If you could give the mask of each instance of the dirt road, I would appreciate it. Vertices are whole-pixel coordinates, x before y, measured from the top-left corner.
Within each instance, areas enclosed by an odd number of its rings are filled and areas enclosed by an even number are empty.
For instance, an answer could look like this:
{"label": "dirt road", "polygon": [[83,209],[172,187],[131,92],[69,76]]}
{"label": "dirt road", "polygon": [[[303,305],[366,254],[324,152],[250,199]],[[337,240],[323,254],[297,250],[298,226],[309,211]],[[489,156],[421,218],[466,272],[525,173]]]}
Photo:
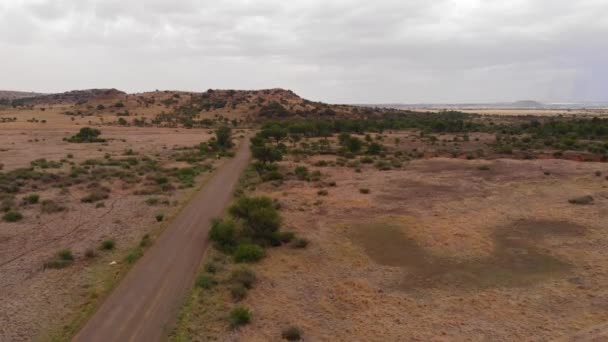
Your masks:
{"label": "dirt road", "polygon": [[230,200],[234,188],[242,172],[247,166],[250,156],[248,139],[245,138],[235,157],[219,168],[214,176],[167,228],[155,243],[137,263],[73,340],[82,342],[109,341],[154,341],[165,340],[182,304],[186,294],[193,285],[196,274],[208,243],[207,236],[211,219],[220,216],[223,210]]}

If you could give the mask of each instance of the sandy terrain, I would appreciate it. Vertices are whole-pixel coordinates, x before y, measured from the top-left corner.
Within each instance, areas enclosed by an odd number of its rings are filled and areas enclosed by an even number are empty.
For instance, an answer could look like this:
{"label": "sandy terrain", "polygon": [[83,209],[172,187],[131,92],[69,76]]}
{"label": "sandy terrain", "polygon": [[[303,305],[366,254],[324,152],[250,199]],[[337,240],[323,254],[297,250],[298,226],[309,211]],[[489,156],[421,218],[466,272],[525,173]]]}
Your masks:
{"label": "sandy terrain", "polygon": [[[291,180],[280,187],[266,186],[259,190],[280,200],[287,227],[312,240],[307,251],[279,249],[254,268],[263,280],[245,302],[255,311],[256,319],[234,336],[235,340],[259,341],[280,340],[280,332],[285,326],[296,325],[303,329],[305,340],[374,341],[427,340],[544,340],[560,337],[608,319],[608,294],[602,285],[608,280],[608,266],[604,251],[608,243],[604,230],[608,209],[608,181],[593,174],[597,170],[608,171],[605,164],[551,160],[521,161],[508,160],[476,161],[434,159],[413,161],[401,170],[385,171],[368,170],[358,173],[342,168],[321,168],[326,178],[338,182],[325,198],[318,196],[314,184]],[[588,194],[597,199],[593,205],[577,206],[568,203],[568,198]],[[477,170],[479,165],[489,165],[490,171]],[[360,187],[370,189],[370,194],[359,194]]]}
{"label": "sandy terrain", "polygon": [[[0,162],[3,166],[3,173],[30,166],[31,161],[43,158],[50,162],[64,161],[59,168],[34,168],[39,172],[55,175],[67,174],[76,167],[97,169],[101,178],[94,182],[95,173],[91,171],[82,181],[68,182],[50,177],[48,181],[23,180],[18,193],[2,196],[14,196],[15,206],[24,218],[17,222],[0,221],[0,326],[0,341],[28,341],[36,338],[44,340],[63,335],[62,324],[67,335],[75,328],[74,321],[84,317],[129,268],[128,258],[136,259],[143,251],[143,247],[155,238],[169,220],[210,175],[210,169],[199,174],[192,187],[183,187],[170,176],[168,181],[174,184],[161,191],[151,184],[151,174],[120,171],[121,177],[112,176],[106,170],[118,170],[129,166],[86,166],[86,159],[105,162],[132,159],[141,166],[146,157],[154,161],[169,175],[172,168],[188,167],[189,163],[176,161],[174,155],[211,138],[211,131],[198,129],[188,130],[184,129],[121,127],[98,127],[107,143],[77,144],[65,142],[63,138],[71,136],[87,123],[77,120],[73,121],[53,110],[37,111],[37,122],[27,122],[22,115],[17,122],[0,123]],[[70,249],[75,259],[68,267],[60,269],[44,269],[44,265],[61,249]],[[108,190],[108,198],[92,203],[84,203],[80,200],[96,188]],[[64,209],[49,213],[43,211],[41,202],[50,200]],[[40,195],[39,203],[29,204],[21,203],[24,197],[33,193]],[[99,250],[103,240],[115,240],[115,249],[107,251]],[[221,165],[224,161],[213,158],[204,162],[213,168]],[[23,113],[2,111],[0,116],[11,117]],[[158,222],[157,214],[163,214],[163,222]],[[94,257],[85,256],[89,250],[95,253]],[[59,186],[58,181],[68,184]]]}
{"label": "sandy terrain", "polygon": [[[302,330],[305,341],[489,341],[542,341],[569,336],[579,331],[608,321],[608,293],[602,284],[608,281],[608,260],[604,252],[608,244],[604,222],[608,214],[608,167],[603,163],[550,159],[520,160],[499,158],[487,159],[445,158],[416,159],[382,172],[371,164],[360,164],[356,167],[340,166],[340,159],[331,155],[306,157],[289,157],[280,164],[287,181],[262,183],[253,193],[269,195],[280,202],[285,228],[311,240],[307,249],[280,248],[268,250],[267,258],[252,266],[259,280],[241,304],[252,309],[254,317],[250,325],[231,331],[225,318],[232,304],[229,293],[219,290],[195,292],[176,340],[281,341],[281,330],[296,325]],[[321,181],[297,181],[292,173],[297,165],[322,172]],[[414,147],[405,132],[398,132],[402,142],[394,149],[411,151]],[[569,199],[586,195],[594,197],[593,205],[570,204]],[[207,257],[228,270],[232,268],[217,251]],[[390,133],[384,140],[386,146],[394,146]],[[324,159],[328,166],[314,166]]]}

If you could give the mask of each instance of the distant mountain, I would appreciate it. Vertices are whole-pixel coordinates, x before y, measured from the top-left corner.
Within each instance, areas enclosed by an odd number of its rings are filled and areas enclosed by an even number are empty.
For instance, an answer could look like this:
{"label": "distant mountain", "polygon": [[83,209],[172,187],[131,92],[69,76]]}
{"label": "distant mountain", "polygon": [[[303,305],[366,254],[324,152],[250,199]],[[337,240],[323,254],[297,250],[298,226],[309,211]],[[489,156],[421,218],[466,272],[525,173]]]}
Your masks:
{"label": "distant mountain", "polygon": [[508,107],[513,108],[541,108],[545,107],[545,105],[539,102],[531,100],[520,100],[522,101],[518,101],[508,104],[504,104]]}
{"label": "distant mountain", "polygon": [[45,104],[43,105],[64,104],[81,104],[93,100],[107,98],[112,98],[126,95],[126,93],[116,89],[88,89],[84,90],[75,90],[61,93],[51,94],[34,94],[31,96],[17,98],[12,101],[13,105],[23,106],[24,105],[38,105]]}
{"label": "distant mountain", "polygon": [[0,90],[0,99],[9,100],[13,100],[32,97],[45,95],[41,93],[30,92],[14,91]]}

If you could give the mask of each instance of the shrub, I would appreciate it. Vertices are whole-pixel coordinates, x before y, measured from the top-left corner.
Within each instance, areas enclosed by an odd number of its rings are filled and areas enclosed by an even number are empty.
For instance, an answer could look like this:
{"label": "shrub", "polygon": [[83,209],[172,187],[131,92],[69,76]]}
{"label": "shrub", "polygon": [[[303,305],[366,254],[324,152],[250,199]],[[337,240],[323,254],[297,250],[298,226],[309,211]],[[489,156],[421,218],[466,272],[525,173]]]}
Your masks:
{"label": "shrub", "polygon": [[38,203],[39,199],[40,198],[38,194],[31,194],[25,197],[24,198],[24,202],[28,204],[34,204]]}
{"label": "shrub", "polygon": [[238,302],[246,298],[247,294],[248,291],[246,287],[240,284],[235,284],[231,286],[230,291],[232,297],[234,301]]}
{"label": "shrub", "polygon": [[295,168],[294,172],[296,176],[299,180],[307,180],[309,175],[308,169],[306,167],[302,166],[299,166]]}
{"label": "shrub", "polygon": [[592,204],[594,201],[593,197],[589,195],[580,197],[573,198],[568,200],[571,204],[583,205]]}
{"label": "shrub", "polygon": [[156,214],[155,217],[156,221],[159,222],[163,221],[164,219],[164,214]]}
{"label": "shrub", "polygon": [[230,279],[233,283],[239,284],[243,286],[248,289],[251,289],[257,280],[255,273],[251,269],[243,267],[235,270],[232,273]]}
{"label": "shrub", "polygon": [[210,289],[217,284],[217,281],[211,276],[207,274],[202,274],[197,277],[196,284],[196,286],[200,287],[204,289]]}
{"label": "shrub", "polygon": [[115,244],[114,240],[106,240],[104,241],[103,241],[100,247],[100,249],[105,250],[112,250],[115,248]]}
{"label": "shrub", "polygon": [[125,258],[125,261],[130,264],[134,263],[135,262],[143,255],[143,251],[139,248],[137,248],[129,253]]}
{"label": "shrub", "polygon": [[231,148],[232,147],[231,134],[231,130],[230,128],[226,126],[221,126],[223,127],[220,127],[215,131],[217,144],[220,148],[225,149]]}
{"label": "shrub", "polygon": [[244,221],[244,226],[248,231],[246,233],[256,240],[269,241],[273,238],[273,234],[279,230],[281,223],[281,218],[272,200],[267,197],[241,197],[229,209],[230,214],[235,217]]}
{"label": "shrub", "polygon": [[255,262],[261,260],[265,255],[264,249],[258,245],[245,243],[238,245],[234,253],[234,258],[237,263],[246,262]]}
{"label": "shrub", "polygon": [[595,174],[595,176],[600,177],[602,174],[602,172],[600,171],[596,171]]}
{"label": "shrub", "polygon": [[72,252],[68,249],[64,249],[56,253],[55,257],[44,263],[44,268],[60,269],[69,266],[73,262],[74,258]]}
{"label": "shrub", "polygon": [[366,188],[363,188],[359,189],[359,192],[362,194],[368,194],[370,193],[370,189]]}
{"label": "shrub", "polygon": [[252,313],[247,307],[238,306],[233,309],[230,313],[229,320],[232,328],[237,328],[244,325],[249,324],[251,320]]}
{"label": "shrub", "polygon": [[301,332],[299,328],[292,326],[287,328],[282,331],[282,338],[287,340],[290,341],[299,341],[301,338],[302,333]]}
{"label": "shrub", "polygon": [[476,169],[483,171],[489,171],[490,169],[491,168],[487,165],[482,165],[480,166]]}
{"label": "shrub", "polygon": [[7,222],[15,222],[19,221],[23,219],[23,215],[20,213],[16,211],[11,211],[13,210],[6,212],[3,216],[3,220]]}
{"label": "shrub", "polygon": [[84,143],[105,142],[106,140],[97,137],[102,133],[98,129],[94,129],[89,127],[82,127],[78,133],[71,137],[65,140],[74,143]]}
{"label": "shrub", "polygon": [[306,239],[303,238],[299,238],[295,240],[293,246],[294,248],[298,248],[302,249],[307,247],[309,243],[310,242]]}
{"label": "shrub", "polygon": [[224,220],[216,219],[212,221],[212,226],[209,233],[209,238],[215,242],[215,247],[220,250],[226,252],[231,252],[236,247],[237,243],[237,230],[235,222],[231,220]]}
{"label": "shrub", "polygon": [[58,204],[52,200],[43,200],[41,204],[41,209],[42,213],[46,213],[47,214],[60,212],[65,210],[66,208]]}
{"label": "shrub", "polygon": [[326,196],[328,195],[328,191],[326,190],[322,190],[324,189],[320,190],[317,193],[317,195],[322,196]]}

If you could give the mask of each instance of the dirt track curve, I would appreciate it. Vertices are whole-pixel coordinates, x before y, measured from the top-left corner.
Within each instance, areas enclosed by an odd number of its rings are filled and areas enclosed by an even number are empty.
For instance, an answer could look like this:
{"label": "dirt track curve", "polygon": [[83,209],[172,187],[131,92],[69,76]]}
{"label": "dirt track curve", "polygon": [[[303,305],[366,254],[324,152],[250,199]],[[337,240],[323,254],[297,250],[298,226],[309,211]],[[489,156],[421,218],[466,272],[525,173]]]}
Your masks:
{"label": "dirt track curve", "polygon": [[207,237],[211,219],[220,215],[229,202],[234,188],[242,172],[246,167],[250,158],[248,138],[245,138],[234,158],[219,168],[214,176],[180,213],[161,235],[155,243],[135,265],[104,302],[99,309],[74,338],[73,341],[91,342],[100,341],[156,341],[165,340],[187,293],[193,285],[196,274],[208,244]]}

